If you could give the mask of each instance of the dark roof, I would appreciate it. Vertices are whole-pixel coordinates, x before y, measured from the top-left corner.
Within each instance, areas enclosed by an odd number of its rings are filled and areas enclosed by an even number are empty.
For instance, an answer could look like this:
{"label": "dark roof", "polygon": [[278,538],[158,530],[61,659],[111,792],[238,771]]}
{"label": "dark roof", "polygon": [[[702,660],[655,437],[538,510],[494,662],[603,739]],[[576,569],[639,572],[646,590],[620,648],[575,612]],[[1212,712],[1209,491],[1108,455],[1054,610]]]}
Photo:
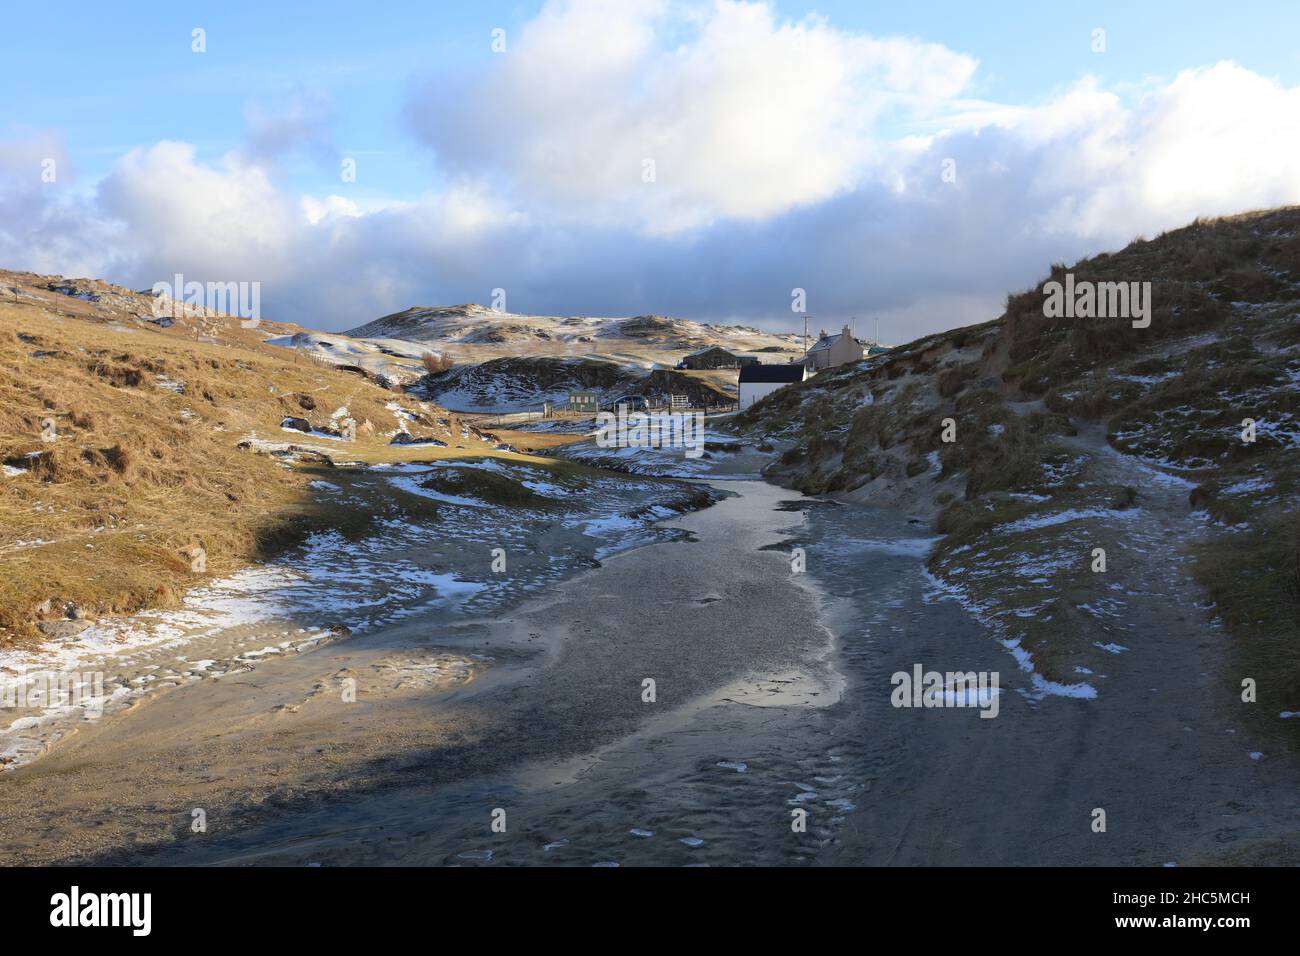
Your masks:
{"label": "dark roof", "polygon": [[739,377],[739,383],[778,383],[801,382],[804,377],[804,367],[800,364],[757,364],[741,366]]}

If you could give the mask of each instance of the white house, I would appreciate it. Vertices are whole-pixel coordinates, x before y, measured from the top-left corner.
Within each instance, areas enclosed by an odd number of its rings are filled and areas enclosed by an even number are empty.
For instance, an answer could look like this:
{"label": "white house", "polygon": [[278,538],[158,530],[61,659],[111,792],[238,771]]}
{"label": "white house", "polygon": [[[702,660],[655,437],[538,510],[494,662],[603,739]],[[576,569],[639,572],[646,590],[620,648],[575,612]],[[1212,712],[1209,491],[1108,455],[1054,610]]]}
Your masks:
{"label": "white house", "polygon": [[804,363],[812,373],[824,369],[862,360],[864,356],[863,344],[852,336],[849,326],[845,325],[841,333],[830,335],[823,330],[815,344],[808,351]]}
{"label": "white house", "polygon": [[788,384],[801,382],[806,378],[807,371],[804,365],[798,363],[765,365],[755,364],[742,366],[739,373],[739,391],[738,406],[740,410],[746,409],[772,392]]}

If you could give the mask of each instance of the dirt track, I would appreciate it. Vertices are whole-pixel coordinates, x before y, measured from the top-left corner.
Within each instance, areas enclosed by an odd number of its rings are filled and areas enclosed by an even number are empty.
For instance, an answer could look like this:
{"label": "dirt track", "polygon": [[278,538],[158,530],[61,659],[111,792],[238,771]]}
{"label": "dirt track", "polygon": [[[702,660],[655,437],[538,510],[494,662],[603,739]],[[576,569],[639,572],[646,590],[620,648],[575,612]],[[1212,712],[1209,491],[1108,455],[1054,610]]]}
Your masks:
{"label": "dirt track", "polygon": [[[758,482],[731,482],[738,496],[674,522],[698,540],[661,543],[615,557],[500,620],[445,627],[418,617],[360,641],[347,641],[170,693],[66,741],[47,758],[0,779],[0,819],[11,862],[539,864],[1166,864],[1216,858],[1281,860],[1300,815],[1296,770],[1280,755],[1251,759],[1255,747],[1215,704],[1211,686],[1226,640],[1197,613],[1190,584],[1176,561],[1150,563],[1136,590],[1131,646],[1101,682],[1098,699],[1032,698],[1012,658],[959,603],[937,599],[921,567],[925,542],[903,516],[809,500]],[[999,717],[980,720],[977,709],[894,709],[889,675],[917,663],[936,670],[998,670],[1002,689]],[[490,656],[493,664],[469,684],[420,679],[422,659],[472,653]],[[791,575],[789,551],[797,544],[807,551],[808,574]],[[1159,537],[1179,515],[1155,509],[1149,534]],[[357,680],[357,703],[343,703],[337,687],[347,675]],[[792,809],[808,810],[807,833],[791,832]],[[1092,810],[1106,809],[1107,833],[1091,832]],[[191,832],[194,807],[206,810],[207,832]],[[490,829],[496,808],[506,810],[506,833]],[[656,703],[642,701],[644,678],[655,679]]]}

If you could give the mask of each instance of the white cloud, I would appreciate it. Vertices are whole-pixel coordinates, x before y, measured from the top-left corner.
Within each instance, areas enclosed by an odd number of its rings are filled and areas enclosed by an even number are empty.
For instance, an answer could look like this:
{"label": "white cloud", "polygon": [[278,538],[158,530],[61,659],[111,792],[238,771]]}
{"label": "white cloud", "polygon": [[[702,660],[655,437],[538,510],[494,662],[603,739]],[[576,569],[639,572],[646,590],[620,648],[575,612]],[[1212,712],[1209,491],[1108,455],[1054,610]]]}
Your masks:
{"label": "white cloud", "polygon": [[1058,199],[1040,218],[1044,228],[1115,241],[1141,233],[1173,227],[1195,218],[1300,202],[1300,175],[1296,171],[1300,149],[1300,87],[1289,88],[1227,61],[1181,73],[1169,84],[1151,91],[1129,110],[1117,98],[1086,83],[1053,104],[1025,115],[1014,127],[1029,146],[1042,152],[1036,191]]}
{"label": "white cloud", "polygon": [[193,145],[164,141],[147,149],[134,149],[123,156],[100,186],[97,207],[126,226],[127,246],[137,254],[140,269],[166,275],[168,270],[260,279],[279,277],[304,266],[297,255],[305,220],[292,200],[276,188],[263,168],[245,163],[231,153],[214,167],[197,162]]}
{"label": "white cloud", "polygon": [[337,152],[330,134],[335,112],[333,100],[318,90],[299,88],[272,104],[250,103],[245,106],[247,152],[257,160],[274,161],[296,150],[302,150],[315,155],[319,159],[335,160]]}
{"label": "white cloud", "polygon": [[[437,152],[441,163],[460,174],[490,180],[559,216],[665,234],[696,228],[723,217],[758,220],[825,199],[853,186],[891,153],[873,131],[882,118],[900,116],[912,122],[959,94],[977,66],[973,58],[912,39],[879,39],[836,31],[819,18],[780,23],[769,6],[723,0],[704,8],[654,2],[609,5],[591,0],[550,3],[472,84],[439,75],[417,93],[409,109],[418,132]],[[653,162],[654,182],[646,182],[647,161]]]}
{"label": "white cloud", "polygon": [[359,204],[342,196],[332,194],[322,199],[305,195],[299,202],[308,223],[315,226],[328,218],[358,218],[364,215]]}

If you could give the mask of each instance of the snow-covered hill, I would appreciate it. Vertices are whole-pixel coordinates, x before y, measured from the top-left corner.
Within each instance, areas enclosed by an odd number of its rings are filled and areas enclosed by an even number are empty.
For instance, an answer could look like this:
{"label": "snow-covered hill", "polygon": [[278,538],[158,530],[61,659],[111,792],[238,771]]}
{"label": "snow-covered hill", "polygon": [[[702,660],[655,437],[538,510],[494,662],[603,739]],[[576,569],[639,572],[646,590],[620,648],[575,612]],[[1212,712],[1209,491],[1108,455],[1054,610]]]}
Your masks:
{"label": "snow-covered hill", "polygon": [[471,347],[467,357],[481,360],[483,348],[501,355],[557,354],[607,356],[617,351],[642,361],[673,364],[689,351],[716,345],[745,354],[764,352],[788,357],[802,352],[802,338],[791,333],[773,333],[746,326],[716,325],[656,315],[625,318],[523,315],[497,311],[475,304],[442,307],[415,307],[383,317],[343,333],[357,339],[395,339],[446,346]]}

